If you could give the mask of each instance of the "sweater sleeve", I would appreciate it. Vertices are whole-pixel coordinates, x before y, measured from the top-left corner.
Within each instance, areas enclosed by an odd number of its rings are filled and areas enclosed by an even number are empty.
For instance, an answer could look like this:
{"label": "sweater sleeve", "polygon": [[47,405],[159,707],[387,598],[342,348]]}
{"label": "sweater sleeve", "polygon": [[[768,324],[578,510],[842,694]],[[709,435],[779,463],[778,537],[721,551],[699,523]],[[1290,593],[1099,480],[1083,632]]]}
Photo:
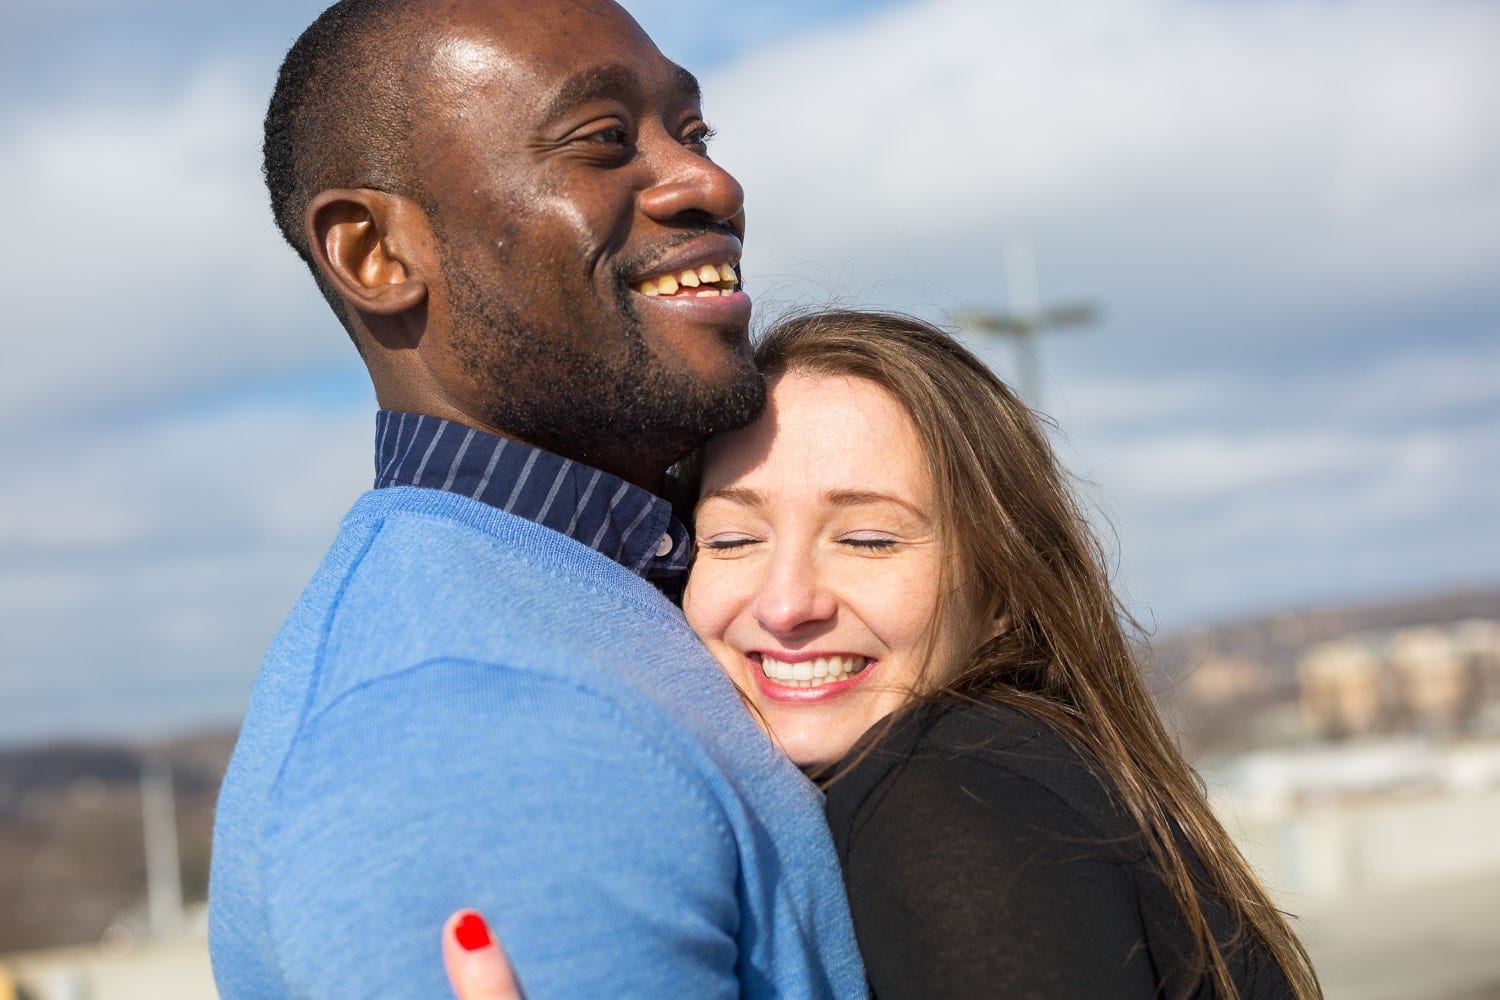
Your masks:
{"label": "sweater sleeve", "polygon": [[439,930],[450,911],[470,905],[484,912],[502,938],[530,997],[735,996],[738,856],[720,809],[690,767],[666,755],[605,698],[557,680],[484,664],[440,660],[356,689],[307,719],[277,781],[261,860],[276,947],[290,993],[298,997],[426,998],[450,996],[441,963]]}
{"label": "sweater sleeve", "polygon": [[981,760],[946,757],[907,760],[865,801],[856,816],[846,847],[846,879],[857,936],[874,995],[881,1000],[938,996],[956,998],[1150,998],[1158,995],[1129,869],[1120,863],[1120,845],[1106,841],[1091,823],[1042,785]]}

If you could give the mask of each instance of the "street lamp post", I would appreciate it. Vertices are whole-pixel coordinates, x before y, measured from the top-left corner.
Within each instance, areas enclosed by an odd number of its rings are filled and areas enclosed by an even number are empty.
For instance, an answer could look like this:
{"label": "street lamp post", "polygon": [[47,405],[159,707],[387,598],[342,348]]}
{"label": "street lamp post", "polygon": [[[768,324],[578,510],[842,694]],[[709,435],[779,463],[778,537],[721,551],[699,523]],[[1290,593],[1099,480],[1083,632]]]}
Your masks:
{"label": "street lamp post", "polygon": [[976,334],[1009,338],[1015,347],[1018,358],[1018,389],[1025,402],[1034,409],[1040,409],[1040,374],[1035,335],[1048,331],[1086,326],[1097,322],[1099,315],[1098,307],[1092,302],[1072,302],[1044,308],[1040,306],[1034,257],[1030,243],[1023,236],[1006,240],[1002,250],[1010,310],[1005,312],[965,312],[957,319],[964,329]]}
{"label": "street lamp post", "polygon": [[180,858],[176,824],[175,796],[170,762],[163,751],[150,753],[142,763],[141,786],[145,850],[146,854],[148,918],[150,937],[158,939],[175,937],[182,932],[183,910]]}

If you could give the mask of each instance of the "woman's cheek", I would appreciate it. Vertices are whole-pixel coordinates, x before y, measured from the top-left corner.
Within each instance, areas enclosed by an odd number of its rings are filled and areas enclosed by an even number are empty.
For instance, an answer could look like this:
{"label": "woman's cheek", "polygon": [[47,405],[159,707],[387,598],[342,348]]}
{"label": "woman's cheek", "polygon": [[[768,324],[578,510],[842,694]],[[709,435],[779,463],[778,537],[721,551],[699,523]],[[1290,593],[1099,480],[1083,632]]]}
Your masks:
{"label": "woman's cheek", "polygon": [[737,561],[699,559],[693,568],[684,595],[683,608],[688,624],[705,640],[721,638],[745,601],[744,573],[737,570]]}

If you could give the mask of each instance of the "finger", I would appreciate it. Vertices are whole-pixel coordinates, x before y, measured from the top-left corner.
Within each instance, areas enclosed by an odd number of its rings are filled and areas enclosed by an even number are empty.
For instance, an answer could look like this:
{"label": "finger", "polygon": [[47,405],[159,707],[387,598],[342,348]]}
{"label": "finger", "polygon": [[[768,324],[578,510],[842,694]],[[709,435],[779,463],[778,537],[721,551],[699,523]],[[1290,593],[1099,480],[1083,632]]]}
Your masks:
{"label": "finger", "polygon": [[449,979],[458,1000],[524,1000],[508,958],[482,916],[474,910],[463,910],[452,914],[445,925],[443,935],[443,956]]}

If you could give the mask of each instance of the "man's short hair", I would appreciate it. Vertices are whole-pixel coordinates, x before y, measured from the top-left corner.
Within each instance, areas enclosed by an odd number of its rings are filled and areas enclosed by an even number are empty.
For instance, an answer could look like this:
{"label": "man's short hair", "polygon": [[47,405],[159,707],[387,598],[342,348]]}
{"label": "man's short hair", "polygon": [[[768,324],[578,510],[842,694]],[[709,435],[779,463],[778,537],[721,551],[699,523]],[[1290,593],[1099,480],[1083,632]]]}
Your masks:
{"label": "man's short hair", "polygon": [[340,0],[324,11],[298,38],[283,61],[264,121],[263,172],[275,221],[285,239],[309,267],[324,297],[353,336],[343,302],[316,266],[303,223],[307,204],[318,192],[332,188],[363,187],[421,199],[410,171],[408,151],[412,118],[409,70],[412,63],[412,40],[422,20],[410,0]]}

